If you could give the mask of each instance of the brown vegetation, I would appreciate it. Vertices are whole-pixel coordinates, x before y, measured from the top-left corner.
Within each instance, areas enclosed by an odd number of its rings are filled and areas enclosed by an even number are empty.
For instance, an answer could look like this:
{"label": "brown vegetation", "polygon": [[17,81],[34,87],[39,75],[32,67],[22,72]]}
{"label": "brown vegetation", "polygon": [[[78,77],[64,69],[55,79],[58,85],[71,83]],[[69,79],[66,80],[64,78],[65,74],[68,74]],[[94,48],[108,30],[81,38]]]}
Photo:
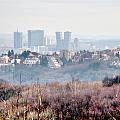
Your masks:
{"label": "brown vegetation", "polygon": [[43,85],[37,84],[33,84],[30,86],[18,86],[4,85],[2,89],[9,86],[9,89],[13,89],[17,92],[16,93],[15,95],[10,97],[7,101],[4,100],[0,102],[0,120],[4,120],[8,119],[12,120],[16,119],[17,120],[48,120],[97,120],[119,120],[120,118],[120,86],[118,85],[114,85],[110,87],[103,87],[101,82],[85,82],[73,81],[75,82],[71,82],[63,84],[56,82],[49,84]]}

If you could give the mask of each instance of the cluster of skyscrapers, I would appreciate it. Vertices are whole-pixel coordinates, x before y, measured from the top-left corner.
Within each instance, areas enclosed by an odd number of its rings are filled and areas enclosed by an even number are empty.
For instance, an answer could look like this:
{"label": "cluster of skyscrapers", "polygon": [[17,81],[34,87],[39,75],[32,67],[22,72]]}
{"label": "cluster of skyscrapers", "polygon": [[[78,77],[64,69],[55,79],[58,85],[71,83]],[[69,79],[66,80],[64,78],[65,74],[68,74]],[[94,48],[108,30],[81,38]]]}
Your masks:
{"label": "cluster of skyscrapers", "polygon": [[[41,47],[46,46],[46,38],[44,32],[44,30],[28,30],[28,48],[37,48]],[[56,45],[55,50],[59,50],[68,49],[70,48],[71,36],[71,32],[67,31],[65,32],[64,33],[64,37],[62,36],[62,32],[56,32],[56,38],[55,36],[56,40]],[[23,38],[23,34],[22,32],[18,32],[18,29],[17,32],[14,32],[14,47],[15,49],[20,48],[22,48],[23,39],[21,38]]]}
{"label": "cluster of skyscrapers", "polygon": [[62,32],[56,32],[56,48],[59,50],[65,49],[69,49],[70,48],[71,38],[71,32],[67,31],[65,32],[64,33],[64,37],[62,37]]}

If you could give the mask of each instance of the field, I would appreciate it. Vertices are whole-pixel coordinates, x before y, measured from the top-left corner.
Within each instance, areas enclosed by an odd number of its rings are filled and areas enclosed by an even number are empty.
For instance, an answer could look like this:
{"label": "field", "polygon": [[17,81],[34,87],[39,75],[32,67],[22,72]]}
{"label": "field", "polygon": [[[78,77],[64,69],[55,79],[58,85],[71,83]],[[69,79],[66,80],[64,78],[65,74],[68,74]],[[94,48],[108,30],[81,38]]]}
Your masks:
{"label": "field", "polygon": [[120,120],[120,86],[116,84],[110,87],[103,87],[101,81],[93,82],[85,82],[73,81],[66,83],[62,84],[58,82],[55,82],[42,85],[37,83],[34,83],[30,85],[18,86],[20,85],[13,85],[9,83],[3,82],[1,82],[0,87],[0,120],[53,120]]}

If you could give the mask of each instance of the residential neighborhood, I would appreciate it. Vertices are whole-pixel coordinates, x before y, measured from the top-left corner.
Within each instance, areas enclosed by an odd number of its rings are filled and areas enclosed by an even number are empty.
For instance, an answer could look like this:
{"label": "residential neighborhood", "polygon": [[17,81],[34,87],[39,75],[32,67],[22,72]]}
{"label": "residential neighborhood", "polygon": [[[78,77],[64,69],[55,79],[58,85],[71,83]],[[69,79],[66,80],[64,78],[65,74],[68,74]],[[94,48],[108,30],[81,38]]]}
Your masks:
{"label": "residential neighborhood", "polygon": [[120,48],[115,49],[111,50],[95,51],[93,52],[86,50],[76,52],[67,50],[63,50],[59,52],[52,52],[52,54],[42,54],[34,52],[28,50],[24,51],[20,54],[14,53],[14,51],[13,50],[9,50],[7,54],[2,54],[0,57],[0,65],[9,65],[13,64],[15,65],[19,64],[28,65],[33,65],[37,64],[39,65],[48,67],[57,69],[65,65],[65,66],[68,65],[80,64],[88,62],[88,63],[93,61],[108,62],[108,64],[112,67],[116,67],[116,68],[120,67]]}

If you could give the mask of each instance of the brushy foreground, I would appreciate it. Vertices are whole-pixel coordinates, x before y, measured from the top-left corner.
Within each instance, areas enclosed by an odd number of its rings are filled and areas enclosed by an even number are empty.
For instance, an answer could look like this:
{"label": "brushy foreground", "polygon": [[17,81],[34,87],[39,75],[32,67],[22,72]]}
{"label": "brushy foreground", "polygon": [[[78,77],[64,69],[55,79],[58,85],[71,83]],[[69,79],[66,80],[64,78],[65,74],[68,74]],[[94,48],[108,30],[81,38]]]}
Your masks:
{"label": "brushy foreground", "polygon": [[[110,87],[104,87],[102,86],[102,82],[83,82],[76,81],[72,82],[61,84],[57,82],[47,84],[47,82],[45,85],[35,84],[35,83],[29,86],[18,86],[7,84],[5,83],[0,85],[0,92],[4,91],[1,96],[0,99],[0,120],[8,120],[6,119],[13,120],[120,120],[120,86],[116,84]],[[5,97],[6,91],[10,94],[7,99]],[[11,93],[9,93],[9,92],[9,90],[15,91]]]}

